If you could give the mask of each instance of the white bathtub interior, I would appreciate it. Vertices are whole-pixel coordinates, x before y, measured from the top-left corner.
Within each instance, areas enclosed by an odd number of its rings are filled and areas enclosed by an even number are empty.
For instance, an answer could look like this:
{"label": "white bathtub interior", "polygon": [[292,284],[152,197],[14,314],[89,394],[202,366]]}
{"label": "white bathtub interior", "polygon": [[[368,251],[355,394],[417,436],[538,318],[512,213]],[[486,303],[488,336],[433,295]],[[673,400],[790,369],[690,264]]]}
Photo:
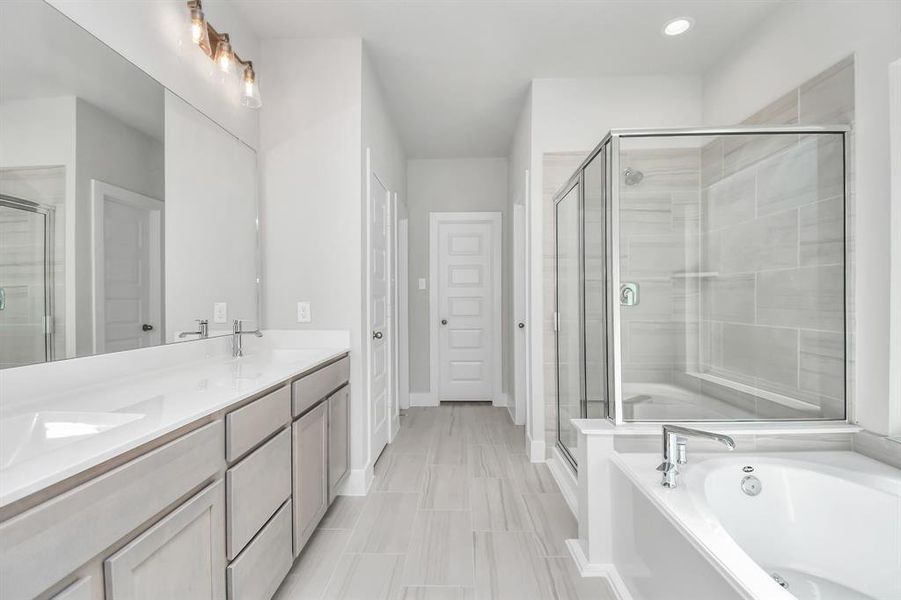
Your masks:
{"label": "white bathtub interior", "polygon": [[[771,599],[781,597],[803,600],[896,600],[901,597],[901,472],[857,453],[828,451],[690,456],[689,463],[683,467],[679,488],[664,489],[654,468],[660,456],[649,454],[619,454],[615,461],[639,496],[650,501],[666,520],[737,589],[735,597]],[[639,594],[646,583],[632,576],[653,553],[654,536],[639,537],[631,511],[621,503],[617,507],[624,521],[614,527],[633,530],[616,536],[619,545],[639,544],[635,551],[617,553],[620,573]],[[758,495],[748,495],[742,489],[742,479],[750,477],[758,478]],[[644,565],[649,571],[665,568],[653,563]],[[666,578],[680,577],[678,568]],[[663,597],[658,590],[646,598]],[[660,540],[667,539],[662,530]]]}

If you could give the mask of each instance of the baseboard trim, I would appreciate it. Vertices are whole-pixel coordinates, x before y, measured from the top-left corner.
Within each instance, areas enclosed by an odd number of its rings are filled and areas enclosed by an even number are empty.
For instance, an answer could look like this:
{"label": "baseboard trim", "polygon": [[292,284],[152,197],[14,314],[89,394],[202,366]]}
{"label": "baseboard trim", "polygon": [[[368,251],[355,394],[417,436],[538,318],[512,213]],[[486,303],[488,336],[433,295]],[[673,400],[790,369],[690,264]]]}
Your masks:
{"label": "baseboard trim", "polygon": [[546,458],[545,442],[543,441],[530,440],[529,443],[530,461],[533,463],[542,463],[546,462]]}
{"label": "baseboard trim", "polygon": [[589,563],[582,549],[581,545],[577,539],[567,539],[565,543],[575,564],[577,569],[582,577],[590,578],[601,577],[606,578],[610,584],[619,600],[633,600],[632,596],[614,565],[609,563],[601,564],[595,564]]}
{"label": "baseboard trim", "polygon": [[554,446],[551,458],[547,460],[547,464],[550,471],[567,504],[574,516],[578,519],[578,506],[577,495],[578,483],[575,475],[558,448]]}
{"label": "baseboard trim", "polygon": [[429,392],[411,392],[409,396],[410,407],[429,407],[440,406],[436,396]]}
{"label": "baseboard trim", "polygon": [[374,479],[374,473],[371,465],[363,469],[351,469],[348,473],[343,484],[337,495],[352,496],[366,496]]}
{"label": "baseboard trim", "polygon": [[495,407],[508,407],[509,405],[508,399],[508,395],[503,392],[497,396],[493,398],[492,405]]}

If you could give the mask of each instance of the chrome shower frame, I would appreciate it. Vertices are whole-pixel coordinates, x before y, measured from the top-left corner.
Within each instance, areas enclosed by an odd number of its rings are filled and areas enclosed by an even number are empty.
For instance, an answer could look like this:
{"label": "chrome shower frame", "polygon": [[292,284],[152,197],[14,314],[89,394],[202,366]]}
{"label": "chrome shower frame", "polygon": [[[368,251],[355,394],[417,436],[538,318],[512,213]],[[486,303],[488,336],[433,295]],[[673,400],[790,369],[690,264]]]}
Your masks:
{"label": "chrome shower frame", "polygon": [[[621,142],[625,139],[638,138],[695,137],[713,137],[735,135],[811,135],[826,134],[841,135],[843,148],[844,212],[844,317],[843,321],[845,378],[845,418],[833,421],[850,422],[853,418],[853,398],[850,387],[851,377],[849,356],[850,348],[848,337],[851,317],[848,310],[850,296],[848,243],[849,235],[848,203],[850,194],[848,177],[850,125],[769,126],[744,125],[723,127],[662,128],[611,129],[580,164],[573,174],[552,198],[555,205],[578,182],[583,189],[582,173],[586,166],[606,147],[609,155],[611,180],[606,201],[609,205],[610,219],[606,222],[609,254],[606,293],[608,305],[613,309],[607,312],[607,335],[612,337],[612,351],[607,353],[608,390],[612,392],[612,398],[608,398],[608,419],[617,426],[627,423],[623,418],[621,320],[615,293],[620,287],[620,199],[622,188]],[[640,421],[644,424],[661,424],[665,421]],[[563,448],[563,454],[574,464],[573,458]],[[557,438],[557,447],[562,446]]]}

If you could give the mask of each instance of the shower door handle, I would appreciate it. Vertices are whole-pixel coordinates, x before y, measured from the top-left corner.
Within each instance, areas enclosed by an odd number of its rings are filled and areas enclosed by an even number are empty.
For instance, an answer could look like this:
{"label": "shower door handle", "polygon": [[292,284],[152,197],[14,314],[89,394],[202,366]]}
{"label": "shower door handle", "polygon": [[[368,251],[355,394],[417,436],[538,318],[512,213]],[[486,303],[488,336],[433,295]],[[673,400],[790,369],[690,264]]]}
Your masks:
{"label": "shower door handle", "polygon": [[620,287],[620,302],[621,306],[636,306],[639,302],[639,285],[636,283],[623,283]]}
{"label": "shower door handle", "polygon": [[0,288],[0,311],[5,310],[6,306],[6,295],[5,288],[1,287]]}

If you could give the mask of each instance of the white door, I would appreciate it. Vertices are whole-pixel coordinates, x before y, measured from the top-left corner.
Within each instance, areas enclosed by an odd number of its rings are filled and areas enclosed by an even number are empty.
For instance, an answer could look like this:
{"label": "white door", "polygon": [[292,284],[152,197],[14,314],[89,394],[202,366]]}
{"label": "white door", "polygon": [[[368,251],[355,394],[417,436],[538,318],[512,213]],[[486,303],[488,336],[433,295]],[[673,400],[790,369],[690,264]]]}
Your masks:
{"label": "white door", "polygon": [[162,329],[161,316],[162,246],[160,237],[162,202],[101,182],[93,181],[95,262],[94,267],[95,289],[95,352],[109,352],[139,348],[160,344]]}
{"label": "white door", "polygon": [[373,461],[378,457],[389,440],[389,423],[392,403],[391,358],[391,326],[390,313],[391,309],[390,272],[390,193],[375,173],[369,168],[368,194],[369,198],[368,224],[369,232],[368,270],[369,278],[369,379],[371,455]]}
{"label": "white door", "polygon": [[527,256],[527,226],[525,216],[525,206],[517,204],[513,208],[513,280],[514,358],[514,388],[513,392],[515,405],[514,418],[515,424],[525,424],[528,398],[528,386],[527,317],[528,313],[527,300],[528,281]]}
{"label": "white door", "polygon": [[437,400],[442,401],[467,400],[496,400],[500,391],[500,301],[500,277],[501,213],[432,213],[431,235],[432,239],[431,273],[433,300],[432,318],[433,322],[433,354],[433,390],[437,389]]}

